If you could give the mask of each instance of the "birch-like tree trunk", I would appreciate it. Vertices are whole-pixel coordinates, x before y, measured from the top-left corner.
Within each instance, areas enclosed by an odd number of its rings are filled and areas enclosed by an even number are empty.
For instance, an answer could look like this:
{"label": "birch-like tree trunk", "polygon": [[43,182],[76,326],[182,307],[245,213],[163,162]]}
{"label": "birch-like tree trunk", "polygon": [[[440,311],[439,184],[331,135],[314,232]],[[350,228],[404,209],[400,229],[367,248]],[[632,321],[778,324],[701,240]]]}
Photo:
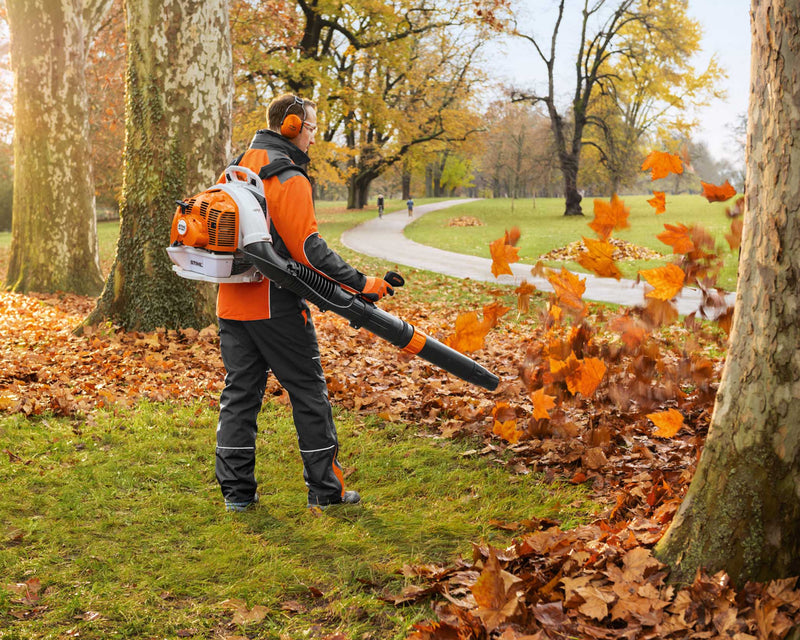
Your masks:
{"label": "birch-like tree trunk", "polygon": [[7,285],[14,290],[47,292],[62,291],[96,295],[102,287],[95,214],[94,187],[89,141],[88,100],[85,78],[87,50],[96,25],[113,0],[6,0],[11,36],[11,57],[15,80],[14,154],[15,160],[12,235]]}
{"label": "birch-like tree trunk", "polygon": [[800,141],[797,136],[798,107],[800,103],[800,0],[753,0],[751,17],[753,33],[751,87],[748,127],[746,211],[737,299],[728,357],[720,384],[709,434],[693,481],[675,519],[656,550],[658,557],[672,567],[674,579],[691,581],[700,566],[712,572],[725,569],[737,584],[800,575]]}
{"label": "birch-like tree trunk", "polygon": [[126,2],[128,52],[125,159],[121,209],[121,228],[115,261],[99,302],[87,323],[108,319],[126,328],[148,330],[158,327],[203,327],[214,321],[213,302],[214,286],[181,279],[172,272],[166,249],[176,200],[190,196],[213,183],[229,158],[233,85],[228,0],[139,0]]}

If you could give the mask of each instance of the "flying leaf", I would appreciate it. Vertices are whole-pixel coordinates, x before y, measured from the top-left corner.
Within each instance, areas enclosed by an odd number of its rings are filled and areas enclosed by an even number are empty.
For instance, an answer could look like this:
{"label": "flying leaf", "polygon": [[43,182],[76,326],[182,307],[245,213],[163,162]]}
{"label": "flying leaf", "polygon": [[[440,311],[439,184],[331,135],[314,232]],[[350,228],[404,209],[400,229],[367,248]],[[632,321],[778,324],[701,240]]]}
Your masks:
{"label": "flying leaf", "polygon": [[701,181],[701,185],[703,190],[701,195],[706,198],[709,202],[720,202],[725,201],[735,196],[737,192],[727,179],[724,184],[719,186]]}
{"label": "flying leaf", "polygon": [[662,267],[639,271],[639,273],[648,283],[654,287],[654,290],[647,293],[646,297],[667,301],[675,297],[683,287],[685,278],[685,274],[681,268],[673,264],[668,264]]}
{"label": "flying leaf", "polygon": [[636,319],[626,314],[613,319],[609,324],[609,328],[620,333],[622,341],[632,350],[638,348],[644,340],[647,334],[646,328],[639,323]]}
{"label": "flying leaf", "polygon": [[504,240],[505,244],[513,246],[516,246],[520,238],[521,234],[519,228],[515,226],[510,231],[506,230]]}
{"label": "flying leaf", "polygon": [[552,271],[548,276],[548,280],[552,285],[559,304],[563,307],[567,307],[580,312],[585,311],[585,305],[581,299],[585,291],[585,278],[581,279],[577,276],[562,267],[560,274]]}
{"label": "flying leaf", "polygon": [[647,418],[653,422],[657,428],[654,434],[656,437],[669,438],[675,436],[684,424],[684,418],[680,411],[673,409],[661,412],[647,414]]}
{"label": "flying leaf", "polygon": [[646,201],[650,204],[655,210],[655,214],[659,214],[666,212],[665,196],[665,192],[654,191],[653,193],[654,197]]}
{"label": "flying leaf", "polygon": [[510,307],[503,306],[498,300],[483,307],[483,324],[488,325],[487,334],[489,329],[494,328],[499,323],[499,318],[509,311]]}
{"label": "flying leaf", "polygon": [[614,248],[610,243],[605,240],[594,240],[589,238],[583,237],[583,243],[587,250],[580,254],[577,261],[582,266],[588,270],[602,277],[612,277],[620,281],[622,275],[613,258]]}
{"label": "flying leaf", "polygon": [[594,199],[594,219],[589,225],[598,235],[601,239],[606,240],[610,237],[612,231],[624,229],[629,227],[628,217],[630,212],[629,208],[625,207],[623,201],[614,194],[609,203],[599,199]]}
{"label": "flying leaf", "polygon": [[666,231],[655,236],[664,243],[672,247],[675,254],[687,254],[694,250],[695,246],[689,234],[690,229],[681,223],[677,225],[664,224]]}
{"label": "flying leaf", "polygon": [[549,410],[556,407],[555,398],[556,397],[545,394],[544,387],[529,395],[533,402],[533,417],[537,419],[550,419]]}
{"label": "flying leaf", "polygon": [[536,291],[536,287],[523,280],[519,287],[516,288],[514,292],[517,296],[518,311],[523,314],[528,313],[530,306],[530,298],[534,291]]}
{"label": "flying leaf", "polygon": [[725,234],[725,237],[732,251],[739,249],[741,245],[743,226],[743,221],[741,217],[735,217],[731,222],[730,232]]}
{"label": "flying leaf", "polygon": [[592,396],[602,380],[606,370],[605,364],[600,360],[596,358],[585,358],[587,359],[578,360],[579,366],[573,371],[566,376],[566,380],[568,388],[573,395],[580,393],[584,398]]}
{"label": "flying leaf", "polygon": [[679,156],[665,152],[653,151],[646,158],[641,167],[642,171],[651,170],[651,180],[655,180],[667,177],[670,173],[683,174],[683,165]]}
{"label": "flying leaf", "polygon": [[444,340],[444,344],[462,353],[466,353],[483,348],[485,338],[489,331],[497,325],[499,319],[510,309],[496,301],[483,307],[483,319],[479,320],[477,312],[468,312],[459,315],[456,320],[455,333]]}
{"label": "flying leaf", "polygon": [[455,334],[445,339],[444,343],[448,346],[462,353],[468,353],[472,351],[477,351],[483,347],[485,337],[488,333],[489,327],[484,325],[479,319],[476,311],[461,314],[457,317],[455,327]]}
{"label": "flying leaf", "polygon": [[519,261],[518,253],[519,249],[513,245],[519,240],[520,234],[518,228],[514,227],[511,232],[506,231],[504,237],[493,241],[490,245],[490,252],[492,259],[491,272],[496,278],[503,274],[513,275],[513,271],[510,267],[510,263]]}

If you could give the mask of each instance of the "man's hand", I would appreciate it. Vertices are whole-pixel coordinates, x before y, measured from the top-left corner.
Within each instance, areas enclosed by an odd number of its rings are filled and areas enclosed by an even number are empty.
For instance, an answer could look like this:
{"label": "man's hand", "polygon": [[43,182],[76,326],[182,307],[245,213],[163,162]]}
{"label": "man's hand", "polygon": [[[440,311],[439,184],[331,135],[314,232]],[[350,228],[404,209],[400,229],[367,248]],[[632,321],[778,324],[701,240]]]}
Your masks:
{"label": "man's hand", "polygon": [[362,291],[362,296],[370,301],[375,302],[387,295],[394,295],[394,290],[390,284],[383,278],[370,277],[366,277],[366,283]]}

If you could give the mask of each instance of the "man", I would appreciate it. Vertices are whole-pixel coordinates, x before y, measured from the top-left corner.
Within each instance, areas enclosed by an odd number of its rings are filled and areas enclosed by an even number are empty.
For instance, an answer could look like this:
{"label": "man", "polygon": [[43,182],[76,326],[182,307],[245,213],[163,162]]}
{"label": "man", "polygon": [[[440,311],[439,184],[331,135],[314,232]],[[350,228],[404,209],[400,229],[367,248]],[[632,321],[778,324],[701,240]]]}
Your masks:
{"label": "man", "polygon": [[[266,279],[256,283],[220,284],[217,303],[221,354],[226,371],[225,384],[220,400],[215,469],[227,510],[244,511],[258,501],[255,467],[256,420],[263,398],[268,374],[271,370],[290,397],[308,494],[308,507],[318,509],[333,504],[355,504],[361,500],[357,491],[345,491],[342,472],[337,457],[339,447],[314,327],[306,301]],[[316,104],[287,93],[274,99],[267,108],[268,129],[257,132],[248,150],[233,162],[258,172],[276,160],[287,164],[286,168],[263,183],[273,243],[278,253],[291,257],[351,289],[376,300],[394,291],[384,279],[364,276],[331,250],[317,232],[311,185],[302,167],[310,161],[307,152],[314,142],[317,125]]]}
{"label": "man", "polygon": [[381,194],[377,196],[377,206],[378,208],[379,218],[382,218],[382,216],[384,209],[384,196]]}

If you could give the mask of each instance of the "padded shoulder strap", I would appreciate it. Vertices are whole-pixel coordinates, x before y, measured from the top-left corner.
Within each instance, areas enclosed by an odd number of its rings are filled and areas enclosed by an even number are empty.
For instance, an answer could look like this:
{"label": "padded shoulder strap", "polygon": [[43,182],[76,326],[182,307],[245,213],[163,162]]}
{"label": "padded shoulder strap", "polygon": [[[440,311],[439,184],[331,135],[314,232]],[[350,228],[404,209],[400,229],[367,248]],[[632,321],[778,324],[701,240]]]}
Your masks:
{"label": "padded shoulder strap", "polygon": [[293,163],[287,158],[279,158],[262,167],[258,174],[261,179],[264,180],[277,175],[285,171],[295,171],[305,176],[308,180],[308,175],[302,167]]}

